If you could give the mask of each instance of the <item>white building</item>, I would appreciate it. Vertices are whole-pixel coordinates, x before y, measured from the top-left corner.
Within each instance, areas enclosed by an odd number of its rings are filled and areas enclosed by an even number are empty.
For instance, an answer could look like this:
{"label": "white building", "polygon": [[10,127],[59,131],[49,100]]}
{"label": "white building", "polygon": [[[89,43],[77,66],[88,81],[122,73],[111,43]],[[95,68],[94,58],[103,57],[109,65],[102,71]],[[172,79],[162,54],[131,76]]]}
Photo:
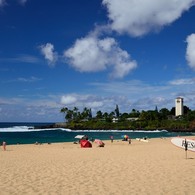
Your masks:
{"label": "white building", "polygon": [[175,116],[179,116],[184,114],[183,103],[183,98],[179,97],[178,96],[175,100]]}

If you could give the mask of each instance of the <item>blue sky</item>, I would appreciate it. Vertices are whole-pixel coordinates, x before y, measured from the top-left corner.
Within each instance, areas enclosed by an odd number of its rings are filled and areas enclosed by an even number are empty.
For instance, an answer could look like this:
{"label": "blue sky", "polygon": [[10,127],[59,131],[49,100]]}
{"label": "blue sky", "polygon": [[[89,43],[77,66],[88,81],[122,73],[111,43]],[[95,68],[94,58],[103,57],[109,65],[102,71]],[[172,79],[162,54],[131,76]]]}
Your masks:
{"label": "blue sky", "polygon": [[117,104],[121,112],[129,112],[133,109],[140,110],[154,110],[156,106],[160,109],[165,108],[170,109],[175,106],[175,98],[179,96],[184,98],[184,104],[194,111],[195,109],[195,9],[195,0],[119,0],[10,0],[0,0],[0,118],[0,122],[58,122],[64,120],[64,116],[60,113],[60,109],[64,107],[71,109],[77,106],[81,112],[84,107],[91,108],[94,115],[97,111],[110,112],[114,110]]}

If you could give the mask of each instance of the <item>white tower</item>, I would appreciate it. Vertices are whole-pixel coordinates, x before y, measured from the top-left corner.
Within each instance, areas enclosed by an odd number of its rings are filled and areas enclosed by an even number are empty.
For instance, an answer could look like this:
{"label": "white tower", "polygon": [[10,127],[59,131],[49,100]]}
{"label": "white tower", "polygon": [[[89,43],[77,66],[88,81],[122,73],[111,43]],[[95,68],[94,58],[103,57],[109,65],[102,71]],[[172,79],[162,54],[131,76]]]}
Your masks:
{"label": "white tower", "polygon": [[175,116],[178,116],[183,115],[184,111],[183,110],[183,98],[179,97],[178,96],[175,100]]}

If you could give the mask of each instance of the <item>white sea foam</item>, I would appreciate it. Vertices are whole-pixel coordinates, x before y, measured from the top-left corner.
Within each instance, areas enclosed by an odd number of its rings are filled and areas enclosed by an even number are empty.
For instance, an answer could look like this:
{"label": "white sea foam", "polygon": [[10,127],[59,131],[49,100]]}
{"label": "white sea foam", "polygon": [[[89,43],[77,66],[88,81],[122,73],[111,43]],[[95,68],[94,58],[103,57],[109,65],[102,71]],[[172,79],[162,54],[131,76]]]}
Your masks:
{"label": "white sea foam", "polygon": [[29,132],[40,131],[55,130],[59,130],[66,131],[70,132],[72,130],[68,129],[60,128],[53,129],[55,128],[41,129],[34,129],[34,127],[32,126],[14,126],[12,127],[4,128],[0,128],[0,132]]}
{"label": "white sea foam", "polygon": [[63,128],[54,128],[40,129],[36,129],[32,126],[14,126],[12,127],[4,128],[0,128],[0,132],[25,132],[40,131],[57,130],[65,131],[70,132],[120,132],[118,133],[125,132],[123,133],[128,132],[132,132],[137,133],[135,132],[142,133],[154,133],[167,132],[167,130],[74,130]]}
{"label": "white sea foam", "polygon": [[139,132],[146,133],[156,133],[165,132],[169,132],[166,130],[72,130],[72,132],[136,132],[141,133]]}

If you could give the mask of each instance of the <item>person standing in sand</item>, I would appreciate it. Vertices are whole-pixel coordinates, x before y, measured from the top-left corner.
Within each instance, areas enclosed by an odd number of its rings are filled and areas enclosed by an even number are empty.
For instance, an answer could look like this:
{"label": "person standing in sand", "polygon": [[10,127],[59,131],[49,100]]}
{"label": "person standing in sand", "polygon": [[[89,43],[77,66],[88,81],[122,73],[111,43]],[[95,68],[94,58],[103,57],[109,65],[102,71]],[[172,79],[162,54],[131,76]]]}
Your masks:
{"label": "person standing in sand", "polygon": [[111,136],[110,135],[111,143],[113,143],[114,138],[115,137]]}
{"label": "person standing in sand", "polygon": [[7,142],[3,141],[2,145],[3,147],[4,152],[6,149],[6,143]]}

